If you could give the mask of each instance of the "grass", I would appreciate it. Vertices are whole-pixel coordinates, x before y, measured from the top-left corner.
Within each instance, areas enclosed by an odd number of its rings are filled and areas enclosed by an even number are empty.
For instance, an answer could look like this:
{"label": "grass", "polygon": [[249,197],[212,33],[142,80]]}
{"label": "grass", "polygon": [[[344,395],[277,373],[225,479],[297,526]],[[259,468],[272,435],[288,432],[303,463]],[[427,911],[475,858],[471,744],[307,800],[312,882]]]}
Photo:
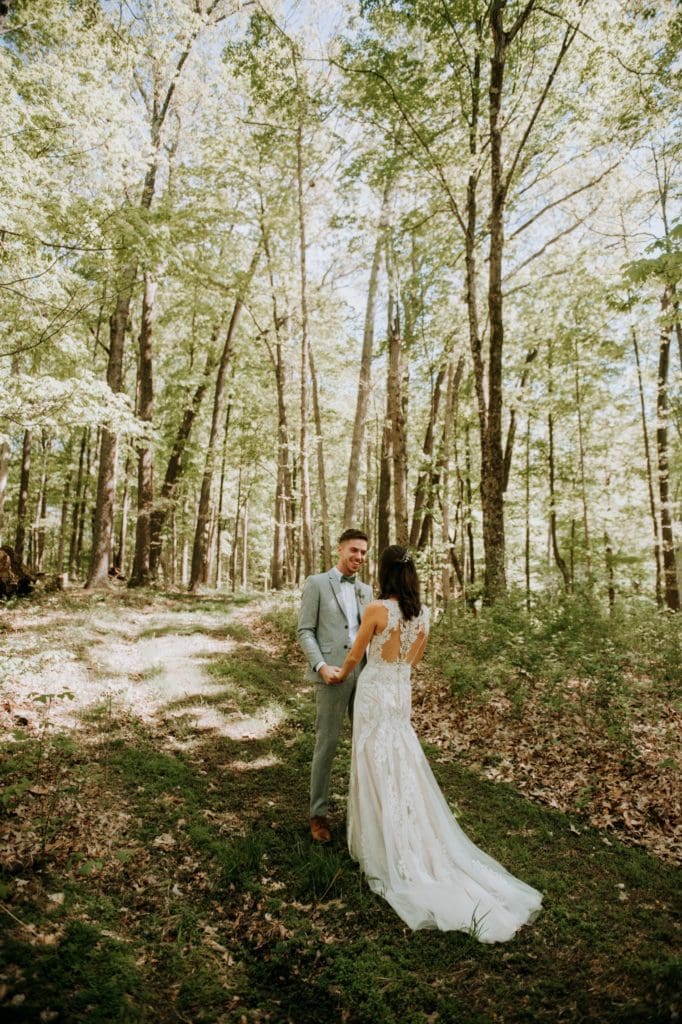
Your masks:
{"label": "grass", "polygon": [[[546,895],[542,916],[508,944],[486,947],[463,933],[409,932],[381,899],[371,893],[348,855],[343,838],[343,801],[336,803],[336,839],[328,849],[311,845],[305,822],[313,721],[312,694],[305,689],[292,656],[269,656],[250,638],[236,652],[211,663],[214,684],[242,692],[249,713],[277,701],[288,713],[281,727],[263,739],[234,740],[202,732],[184,749],[169,748],[163,728],[134,718],[110,729],[110,708],[90,717],[82,733],[44,740],[40,761],[46,788],[57,791],[50,843],[37,861],[28,847],[0,870],[0,1009],[6,1021],[129,1022],[213,1021],[217,1024],[342,1021],[352,1024],[471,1024],[574,1021],[655,1024],[672,1021],[680,967],[675,958],[677,877],[674,868],[585,825],[579,818],[526,802],[513,787],[485,780],[454,761],[431,761],[440,785],[473,840]],[[36,740],[26,738],[8,749],[0,767],[3,785],[20,787],[6,805],[6,839],[31,829],[31,813],[43,797],[29,794],[37,761]],[[344,791],[350,745],[345,740],[339,752],[333,788]]]}

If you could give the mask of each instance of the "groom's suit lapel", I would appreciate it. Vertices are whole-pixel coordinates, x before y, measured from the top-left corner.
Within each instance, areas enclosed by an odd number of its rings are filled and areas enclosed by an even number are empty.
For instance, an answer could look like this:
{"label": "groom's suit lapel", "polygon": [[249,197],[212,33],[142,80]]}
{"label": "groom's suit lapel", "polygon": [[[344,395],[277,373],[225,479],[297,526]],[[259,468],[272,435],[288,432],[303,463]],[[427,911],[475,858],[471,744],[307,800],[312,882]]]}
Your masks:
{"label": "groom's suit lapel", "polygon": [[332,589],[342,614],[347,624],[348,622],[345,606],[341,598],[341,583],[335,573],[331,572],[327,574]]}

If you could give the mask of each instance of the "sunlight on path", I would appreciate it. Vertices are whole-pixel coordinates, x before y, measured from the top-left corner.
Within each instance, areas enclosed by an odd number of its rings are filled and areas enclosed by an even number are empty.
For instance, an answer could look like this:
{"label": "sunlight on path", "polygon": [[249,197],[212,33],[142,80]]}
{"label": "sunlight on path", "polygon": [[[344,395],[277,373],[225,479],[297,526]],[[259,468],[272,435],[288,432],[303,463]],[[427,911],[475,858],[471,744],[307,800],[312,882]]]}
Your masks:
{"label": "sunlight on path", "polygon": [[[221,609],[215,613],[153,609],[148,612],[121,607],[109,609],[101,608],[83,620],[82,611],[50,620],[25,621],[11,637],[5,652],[15,670],[10,681],[13,713],[37,730],[48,716],[51,729],[82,729],[84,713],[103,710],[113,717],[128,713],[149,723],[176,721],[182,725],[181,736],[167,737],[172,747],[192,747],[199,734],[209,732],[236,740],[263,739],[283,722],[286,713],[277,703],[268,703],[254,713],[240,711],[242,692],[237,684],[213,679],[206,670],[212,658],[228,656],[239,648],[239,641],[224,635],[231,622],[244,620],[244,609]],[[35,701],[36,694],[57,696],[68,689],[75,699],[53,699],[46,714],[46,705]],[[7,739],[13,725],[9,718],[1,723]],[[45,636],[40,633],[49,633],[49,649],[45,649]],[[225,710],[215,705],[224,696]]]}

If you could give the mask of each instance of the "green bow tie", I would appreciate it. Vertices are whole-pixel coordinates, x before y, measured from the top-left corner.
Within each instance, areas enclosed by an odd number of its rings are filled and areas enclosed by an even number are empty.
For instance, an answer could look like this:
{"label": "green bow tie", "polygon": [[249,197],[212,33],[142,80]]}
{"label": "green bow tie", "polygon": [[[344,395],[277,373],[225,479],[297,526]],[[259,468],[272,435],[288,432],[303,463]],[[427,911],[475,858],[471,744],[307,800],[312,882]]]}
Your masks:
{"label": "green bow tie", "polygon": [[341,581],[344,582],[344,581],[353,585],[355,584],[356,580],[356,575],[345,575],[341,574]]}

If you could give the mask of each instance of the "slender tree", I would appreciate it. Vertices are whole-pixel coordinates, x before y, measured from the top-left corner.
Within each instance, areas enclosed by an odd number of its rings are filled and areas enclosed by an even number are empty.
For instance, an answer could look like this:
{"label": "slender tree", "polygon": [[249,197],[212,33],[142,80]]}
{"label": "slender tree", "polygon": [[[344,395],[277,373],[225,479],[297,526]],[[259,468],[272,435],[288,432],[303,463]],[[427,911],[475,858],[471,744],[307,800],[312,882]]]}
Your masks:
{"label": "slender tree", "polygon": [[[130,585],[135,586],[145,585],[150,581],[151,535],[151,520],[154,496],[153,483],[153,466],[151,442],[147,439],[138,449],[137,513],[135,547]],[[153,372],[152,339],[155,298],[157,283],[147,271],[144,276],[144,288],[141,323],[139,337],[138,386],[138,417],[143,423],[151,424],[153,420]]]}
{"label": "slender tree", "polygon": [[226,384],[234,347],[235,339],[243,308],[246,294],[262,255],[262,245],[259,241],[254,251],[247,271],[238,285],[238,292],[226,334],[219,365],[214,394],[213,410],[196,520],[189,587],[192,592],[206,582],[208,564],[211,493],[218,452],[218,440],[221,428],[224,421],[226,397]]}
{"label": "slender tree", "polygon": [[17,562],[20,566],[25,559],[26,547],[26,531],[29,512],[29,492],[33,437],[32,429],[25,429],[23,437],[23,442],[21,468],[17,514],[17,523],[14,547]]}
{"label": "slender tree", "polygon": [[343,519],[344,529],[353,527],[355,520],[362,451],[368,412],[368,407],[371,383],[371,371],[374,348],[375,319],[379,276],[383,252],[385,248],[393,183],[389,176],[384,186],[379,222],[373,252],[368,280],[357,396],[347,480]]}

